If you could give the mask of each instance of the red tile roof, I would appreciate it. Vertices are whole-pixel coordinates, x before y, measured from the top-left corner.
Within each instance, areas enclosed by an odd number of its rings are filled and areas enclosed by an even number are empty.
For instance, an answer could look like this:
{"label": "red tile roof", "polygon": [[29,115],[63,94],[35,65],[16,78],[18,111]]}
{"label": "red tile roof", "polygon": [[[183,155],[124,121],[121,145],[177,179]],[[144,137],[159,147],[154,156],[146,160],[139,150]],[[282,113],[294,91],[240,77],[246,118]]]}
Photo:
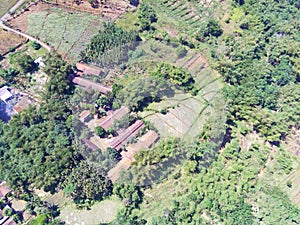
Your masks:
{"label": "red tile roof", "polygon": [[93,67],[86,64],[80,63],[76,63],[76,67],[79,72],[80,75],[84,74],[91,75],[99,76],[102,71],[102,69],[93,66]]}
{"label": "red tile roof", "polygon": [[100,126],[104,129],[106,130],[110,128],[113,125],[114,121],[119,120],[125,116],[125,115],[129,113],[129,109],[127,107],[123,106],[121,108],[115,111],[113,111],[113,113],[103,118],[103,120],[99,120],[101,121],[95,126]]}
{"label": "red tile roof", "polygon": [[12,190],[9,188],[8,187],[6,184],[6,182],[2,182],[0,185],[0,198],[4,198],[7,194],[11,192]]}
{"label": "red tile roof", "polygon": [[115,149],[119,151],[120,149],[130,141],[130,139],[138,134],[139,130],[146,126],[144,124],[141,120],[137,120],[136,122],[126,129],[124,133],[116,137],[110,142],[110,146]]}
{"label": "red tile roof", "polygon": [[74,77],[73,79],[73,83],[83,87],[87,89],[92,89],[101,92],[102,94],[106,94],[108,92],[112,92],[112,88],[110,87],[105,86],[98,83],[96,83],[92,81],[79,77]]}

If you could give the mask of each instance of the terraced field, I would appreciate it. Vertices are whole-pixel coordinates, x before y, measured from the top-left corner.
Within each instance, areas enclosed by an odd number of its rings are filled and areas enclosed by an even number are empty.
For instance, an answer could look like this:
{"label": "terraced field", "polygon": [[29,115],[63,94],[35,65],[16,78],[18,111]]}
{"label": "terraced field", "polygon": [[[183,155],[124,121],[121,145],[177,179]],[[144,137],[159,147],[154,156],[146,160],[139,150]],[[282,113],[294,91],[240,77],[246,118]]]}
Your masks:
{"label": "terraced field", "polygon": [[155,9],[161,17],[161,21],[164,23],[171,24],[178,30],[187,34],[194,34],[204,21],[208,20],[209,18],[213,18],[220,14],[219,12],[221,11],[225,4],[220,3],[213,0],[205,0],[193,3],[191,2],[180,0],[179,1],[175,0],[166,0],[162,1],[158,0],[153,0],[155,1],[151,1],[151,4]]}
{"label": "terraced field", "polygon": [[[142,45],[138,51],[144,50],[145,54],[140,58],[136,60],[140,62],[149,63],[150,59],[167,62],[189,71],[195,79],[196,83],[195,85],[200,89],[200,93],[196,96],[192,96],[188,93],[177,90],[176,94],[172,97],[163,99],[163,101],[150,104],[144,112],[139,115],[153,123],[163,137],[173,136],[188,139],[195,137],[199,132],[207,119],[214,117],[221,125],[225,120],[224,115],[224,108],[225,104],[220,91],[222,86],[217,73],[210,68],[209,64],[202,55],[195,51],[190,50],[184,58],[178,58],[175,53],[177,48],[171,46],[167,46],[161,43],[153,43],[149,42]],[[151,46],[156,46],[155,53],[151,52]],[[167,110],[166,114],[159,113],[160,110]]]}

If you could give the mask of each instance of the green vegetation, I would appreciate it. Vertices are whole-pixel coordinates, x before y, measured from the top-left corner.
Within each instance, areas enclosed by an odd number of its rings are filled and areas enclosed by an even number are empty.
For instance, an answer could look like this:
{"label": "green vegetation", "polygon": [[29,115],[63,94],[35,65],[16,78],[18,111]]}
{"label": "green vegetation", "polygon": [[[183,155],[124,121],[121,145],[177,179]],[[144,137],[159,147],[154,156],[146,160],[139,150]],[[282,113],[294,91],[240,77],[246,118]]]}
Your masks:
{"label": "green vegetation", "polygon": [[[66,56],[72,60],[79,60],[79,53],[81,52],[86,41],[98,32],[99,27],[101,27],[101,20],[96,16],[86,13],[79,13],[77,12],[71,13],[59,8],[52,8],[48,11],[42,11],[35,13],[31,13],[28,17],[28,28],[26,32],[33,36],[38,38],[44,42],[47,43],[55,49],[61,54]],[[60,24],[58,26],[54,24]]]}
{"label": "green vegetation", "polygon": [[[69,78],[73,74],[72,67],[52,52],[47,56],[44,70],[49,79],[38,107],[33,106],[13,117],[9,124],[0,123],[0,175],[15,191],[15,195],[28,201],[26,209],[31,215],[39,215],[29,224],[61,224],[57,219],[60,209],[36,197],[31,190],[42,189],[54,193],[61,190],[73,203],[62,208],[62,219],[71,223],[78,223],[74,215],[90,217],[84,222],[88,224],[135,225],[175,225],[224,224],[236,225],[261,224],[300,224],[299,197],[299,159],[293,152],[299,154],[297,147],[293,151],[288,143],[292,130],[299,131],[300,111],[299,38],[300,4],[295,1],[221,1],[144,0],[134,12],[129,12],[116,23],[106,23],[93,38],[84,41],[86,48],[80,47],[82,62],[105,66],[108,76],[95,79],[113,86],[113,91],[105,96],[95,91],[74,88]],[[160,134],[161,139],[150,149],[142,149],[134,155],[134,160],[113,185],[107,176],[108,171],[118,163],[124,152],[117,152],[109,147],[105,150],[93,150],[84,145],[82,138],[105,138],[104,143],[110,142],[110,136],[134,123],[137,118],[142,118],[148,129],[150,122]],[[48,14],[44,12],[29,16],[29,31],[34,35],[48,41],[60,51],[67,53],[87,30],[94,17],[86,14],[78,21],[78,14],[67,13],[60,9],[51,9]],[[116,108],[127,106],[132,112],[115,122],[107,132],[99,126],[85,126],[77,117],[86,108],[100,118],[110,113],[107,109]],[[32,57],[25,51],[10,54],[10,63],[18,69],[8,68],[0,70],[0,76],[8,83],[18,83],[21,74],[32,71]],[[111,215],[100,217],[106,208],[111,209]],[[76,30],[70,41],[66,40],[72,29]],[[61,23],[66,29],[57,30],[56,23]],[[82,209],[100,209],[92,214]],[[31,50],[40,48],[35,43],[31,43]]]}
{"label": "green vegetation", "polygon": [[[100,64],[104,62],[100,61],[104,59],[100,56],[102,56],[110,50],[115,50],[119,47],[123,47],[127,44],[131,45],[133,42],[138,40],[138,35],[134,32],[130,32],[124,31],[120,28],[116,27],[115,23],[104,23],[103,26],[104,26],[103,30],[100,30],[98,34],[92,38],[90,42],[87,46],[85,50],[81,53],[81,57],[83,61],[88,62],[92,62]],[[119,58],[114,55],[116,61],[114,62],[119,62],[120,59],[121,61],[123,56],[121,52]]]}

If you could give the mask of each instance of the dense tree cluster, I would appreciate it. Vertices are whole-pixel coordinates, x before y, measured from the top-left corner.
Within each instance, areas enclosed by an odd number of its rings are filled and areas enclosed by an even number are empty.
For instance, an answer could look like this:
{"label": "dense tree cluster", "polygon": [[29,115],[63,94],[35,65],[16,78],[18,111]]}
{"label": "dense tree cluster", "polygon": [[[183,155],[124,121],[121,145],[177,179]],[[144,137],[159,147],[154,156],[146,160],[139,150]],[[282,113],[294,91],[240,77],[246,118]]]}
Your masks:
{"label": "dense tree cluster", "polygon": [[[87,62],[104,63],[105,59],[102,57],[104,54],[106,59],[110,56],[115,58],[109,60],[112,62],[117,62],[122,59],[127,57],[127,52],[126,48],[123,50],[118,48],[122,48],[125,46],[131,46],[131,44],[139,39],[136,33],[130,32],[125,31],[118,27],[113,23],[104,23],[104,27],[102,31],[101,29],[98,34],[92,38],[89,44],[87,45],[85,50],[81,53],[81,57],[83,61]],[[113,51],[114,52],[110,55],[105,54],[110,52],[109,51]]]}
{"label": "dense tree cluster", "polygon": [[[256,1],[245,1],[241,6],[237,5],[234,13],[239,13],[243,15],[240,20],[234,21],[241,26],[239,30],[224,37],[222,42],[226,47],[224,53],[215,55],[218,61],[217,69],[219,70],[224,78],[231,86],[226,87],[225,94],[229,102],[229,110],[231,117],[229,123],[234,123],[240,120],[249,120],[255,124],[254,128],[270,141],[277,142],[283,139],[291,126],[299,125],[299,110],[297,106],[293,110],[289,107],[283,106],[281,102],[288,98],[289,104],[295,104],[298,100],[298,94],[300,77],[299,72],[299,53],[295,50],[299,48],[297,21],[299,21],[299,11],[294,5],[283,2],[271,1],[267,2],[258,0]],[[294,93],[289,95],[287,91],[288,89]]]}

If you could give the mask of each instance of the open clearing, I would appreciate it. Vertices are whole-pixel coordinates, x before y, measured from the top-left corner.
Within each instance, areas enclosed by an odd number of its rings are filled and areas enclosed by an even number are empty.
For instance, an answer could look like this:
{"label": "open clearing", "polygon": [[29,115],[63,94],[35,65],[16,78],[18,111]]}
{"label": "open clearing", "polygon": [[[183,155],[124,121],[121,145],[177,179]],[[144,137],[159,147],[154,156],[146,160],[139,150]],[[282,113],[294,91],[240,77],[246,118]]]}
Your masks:
{"label": "open clearing", "polygon": [[116,199],[110,199],[104,200],[100,202],[96,202],[89,210],[81,209],[83,210],[76,209],[75,203],[73,203],[71,199],[66,197],[61,191],[53,195],[48,192],[41,191],[39,190],[34,191],[40,196],[42,200],[49,202],[50,204],[57,205],[61,208],[60,214],[59,218],[67,223],[65,224],[77,225],[75,224],[86,225],[94,225],[102,223],[108,223],[115,219],[118,210],[122,207],[122,203]]}
{"label": "open clearing", "polygon": [[11,7],[15,5],[16,2],[18,2],[18,0],[0,0],[0,17],[2,17]]}
{"label": "open clearing", "polygon": [[90,210],[77,210],[75,204],[70,204],[62,208],[61,211],[60,219],[61,219],[67,223],[65,224],[77,225],[75,224],[82,225],[94,225],[102,223],[108,223],[115,219],[117,212],[121,207],[121,202],[113,200],[103,200],[105,201],[98,202],[93,205]]}
{"label": "open clearing", "polygon": [[73,62],[78,61],[79,53],[85,48],[85,44],[98,32],[102,25],[103,19],[99,16],[81,12],[73,12],[73,11],[55,7],[44,3],[39,3],[30,7],[29,11],[25,12],[18,17],[10,21],[10,22],[13,27],[31,35],[39,39],[53,47],[59,53],[63,55],[63,57]]}

